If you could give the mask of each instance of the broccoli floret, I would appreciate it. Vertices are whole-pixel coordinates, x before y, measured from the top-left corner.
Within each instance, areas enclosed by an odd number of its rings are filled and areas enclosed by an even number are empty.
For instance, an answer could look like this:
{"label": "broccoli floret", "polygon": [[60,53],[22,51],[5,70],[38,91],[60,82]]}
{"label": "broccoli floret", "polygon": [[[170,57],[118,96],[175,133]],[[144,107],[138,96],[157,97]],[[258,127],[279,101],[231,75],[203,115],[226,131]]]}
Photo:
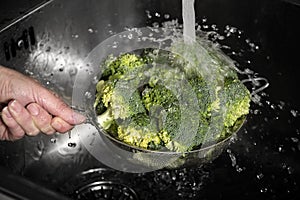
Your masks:
{"label": "broccoli floret", "polygon": [[105,112],[100,115],[98,115],[97,120],[100,125],[103,129],[108,130],[113,122],[114,122],[114,118],[111,112],[111,109],[107,109]]}
{"label": "broccoli floret", "polygon": [[249,90],[243,85],[239,79],[230,79],[232,78],[225,80],[225,84],[224,89],[221,93],[222,96],[226,102],[225,104],[227,109],[224,121],[224,130],[220,136],[221,140],[227,136],[234,131],[235,127],[235,123],[239,123],[240,118],[242,120],[244,116],[246,116],[249,112],[250,103],[251,99]]}
{"label": "broccoli floret", "polygon": [[108,79],[111,81],[118,81],[125,73],[129,71],[145,64],[148,62],[148,58],[143,58],[133,54],[125,53],[127,54],[123,54],[118,57],[111,56],[106,60],[104,64],[105,68],[103,73],[102,76],[103,79]]}
{"label": "broccoli floret", "polygon": [[149,116],[144,114],[139,114],[133,117],[127,121],[120,124],[119,123],[117,134],[118,139],[125,142],[126,143],[135,146],[147,149],[151,149],[156,150],[161,149],[164,145],[165,147],[165,143],[170,141],[169,135],[162,131],[158,131],[155,125],[152,124]]}
{"label": "broccoli floret", "polygon": [[[147,63],[149,59],[145,58],[142,58],[134,54],[124,54],[117,57],[111,56],[107,58],[103,65],[105,69],[102,74],[101,79],[96,86],[96,99],[94,104],[94,108],[96,108],[98,115],[105,111],[103,107],[109,107],[112,101],[114,89],[116,85],[117,81],[118,81],[129,71],[139,67]],[[137,105],[137,101],[136,94],[134,94],[130,103],[135,102],[135,105],[131,106],[133,110],[143,109]]]}
{"label": "broccoli floret", "polygon": [[[153,87],[148,87],[148,88],[144,90],[142,98],[143,103],[148,112],[150,112],[153,119],[156,119],[158,124],[159,124],[159,128],[164,130],[172,137],[175,132],[178,128],[178,127],[180,120],[180,112],[179,103],[175,95],[168,89],[162,85],[156,85]],[[163,112],[158,112],[157,111],[160,106],[161,110],[165,111],[161,114]]]}

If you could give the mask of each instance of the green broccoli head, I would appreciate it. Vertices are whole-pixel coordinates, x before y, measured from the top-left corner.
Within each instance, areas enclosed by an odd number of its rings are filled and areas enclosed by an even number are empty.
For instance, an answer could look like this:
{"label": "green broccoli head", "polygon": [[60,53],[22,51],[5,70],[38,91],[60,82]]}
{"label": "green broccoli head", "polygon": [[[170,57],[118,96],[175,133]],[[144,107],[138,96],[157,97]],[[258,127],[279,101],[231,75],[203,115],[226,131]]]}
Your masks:
{"label": "green broccoli head", "polygon": [[249,112],[250,104],[251,100],[251,96],[249,91],[246,87],[239,79],[234,79],[230,78],[225,81],[224,89],[221,93],[222,97],[225,99],[226,103],[225,102],[226,108],[226,114],[224,120],[224,129],[225,127],[223,134],[220,136],[223,138],[227,136],[233,131],[235,131],[236,126],[234,125],[239,125],[243,119]]}
{"label": "green broccoli head", "polygon": [[147,57],[143,58],[137,55],[133,54],[126,53],[121,55],[117,57],[111,56],[104,62],[104,66],[105,68],[102,75],[102,79],[107,79],[114,82],[114,81],[118,81],[125,73],[141,66],[142,66],[148,62],[148,61]]}
{"label": "green broccoli head", "polygon": [[151,119],[148,115],[144,114],[137,114],[126,120],[118,124],[117,137],[120,140],[128,144],[139,147],[147,149],[157,150],[162,149],[165,145],[166,143],[170,141],[170,136],[166,132],[157,130],[157,128],[155,124],[151,122]]}
{"label": "green broccoli head", "polygon": [[180,120],[180,108],[178,100],[171,90],[167,89],[165,86],[161,85],[156,85],[153,87],[148,87],[143,91],[142,96],[142,100],[144,105],[147,110],[151,115],[152,119],[156,119],[159,129],[166,131],[171,138],[178,128]]}
{"label": "green broccoli head", "polygon": [[[103,107],[109,107],[113,100],[115,100],[113,95],[116,84],[125,74],[133,70],[142,66],[148,62],[147,58],[142,58],[134,54],[123,54],[118,57],[109,56],[104,63],[104,70],[102,74],[101,79],[96,86],[96,99],[94,105],[97,111],[97,114],[101,114],[104,110]],[[132,105],[130,109],[135,110],[142,108],[137,105],[138,100],[136,94],[133,95],[131,102],[135,102],[135,105]],[[121,105],[124,106],[126,105]]]}

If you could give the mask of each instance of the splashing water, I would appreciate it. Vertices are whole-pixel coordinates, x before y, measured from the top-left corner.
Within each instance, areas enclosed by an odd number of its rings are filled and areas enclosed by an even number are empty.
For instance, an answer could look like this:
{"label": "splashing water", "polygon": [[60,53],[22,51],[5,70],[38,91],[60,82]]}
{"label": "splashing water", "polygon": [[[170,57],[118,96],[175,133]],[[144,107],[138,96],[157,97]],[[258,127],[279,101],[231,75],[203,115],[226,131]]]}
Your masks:
{"label": "splashing water", "polygon": [[[273,101],[269,99],[268,93],[264,92],[269,85],[268,79],[259,77],[259,74],[252,69],[255,69],[255,56],[260,52],[262,48],[245,35],[244,31],[240,30],[236,27],[227,24],[223,29],[214,24],[208,25],[208,18],[203,18],[202,22],[196,25],[196,35],[201,37],[213,43],[215,47],[221,49],[227,55],[234,60],[235,68],[242,79],[244,84],[252,91],[252,105],[249,117],[246,124],[239,137],[226,154],[214,163],[211,167],[223,166],[227,161],[229,167],[233,168],[232,176],[239,176],[249,180],[249,182],[258,185],[256,190],[252,186],[247,192],[255,194],[260,193],[273,195],[274,198],[280,192],[287,194],[293,194],[299,187],[299,182],[293,176],[297,170],[292,166],[295,166],[292,161],[288,158],[281,160],[281,155],[297,155],[300,151],[300,133],[299,129],[292,129],[299,120],[299,110],[283,100]],[[287,123],[290,128],[286,135],[278,136],[272,133],[277,130],[274,127],[286,126]],[[177,178],[171,175],[173,171],[168,172],[158,173],[155,175],[160,176],[168,183]],[[175,19],[162,24],[163,27],[173,29],[182,27]],[[279,189],[276,182],[285,182],[285,186]],[[184,20],[184,36],[186,36],[187,26],[185,17]],[[181,184],[193,184],[184,179]],[[271,57],[267,56],[264,58],[268,61]],[[183,171],[179,173],[187,175],[187,172]],[[212,169],[210,174],[214,174],[215,169]],[[282,174],[276,172],[277,168]],[[227,167],[221,167],[222,171]],[[148,15],[152,15],[148,11]],[[276,163],[269,163],[274,161]],[[199,191],[196,196],[199,195]]]}

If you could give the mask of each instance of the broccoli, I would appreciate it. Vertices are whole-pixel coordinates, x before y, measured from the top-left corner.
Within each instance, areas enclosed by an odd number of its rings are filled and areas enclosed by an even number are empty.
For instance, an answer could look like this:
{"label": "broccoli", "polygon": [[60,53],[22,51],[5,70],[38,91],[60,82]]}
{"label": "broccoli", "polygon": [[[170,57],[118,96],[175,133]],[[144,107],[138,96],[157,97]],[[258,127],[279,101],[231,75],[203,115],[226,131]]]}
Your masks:
{"label": "broccoli", "polygon": [[[209,64],[213,66],[215,75],[207,81],[207,74],[200,72],[198,66],[205,62],[199,61],[199,57],[192,55],[192,64],[180,57],[180,48],[178,48],[179,55],[155,49],[147,49],[139,55],[132,53],[121,54],[117,57],[110,56],[104,63],[105,69],[96,87],[96,97],[94,105],[100,126],[117,139],[130,145],[151,150],[168,150],[180,152],[184,152],[196,149],[203,145],[221,141],[233,133],[241,124],[244,117],[248,114],[250,105],[250,93],[238,78],[237,73],[228,67],[228,63],[221,56],[217,55],[210,49],[207,54],[213,60]],[[189,132],[189,127],[180,125],[184,123],[196,127],[195,135],[184,136]]]}

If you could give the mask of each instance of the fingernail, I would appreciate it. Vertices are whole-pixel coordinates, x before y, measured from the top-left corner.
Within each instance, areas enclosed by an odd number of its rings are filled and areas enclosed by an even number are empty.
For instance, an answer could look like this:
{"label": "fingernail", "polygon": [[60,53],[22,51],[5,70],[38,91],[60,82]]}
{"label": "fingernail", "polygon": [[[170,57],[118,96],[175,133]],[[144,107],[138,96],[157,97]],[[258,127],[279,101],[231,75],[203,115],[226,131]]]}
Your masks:
{"label": "fingernail", "polygon": [[21,112],[22,108],[21,104],[19,104],[16,100],[12,100],[14,101],[10,102],[8,106],[10,107],[8,108],[18,114],[19,113]]}
{"label": "fingernail", "polygon": [[80,124],[86,121],[86,117],[83,115],[76,112],[74,112],[73,117],[76,124]]}
{"label": "fingernail", "polygon": [[32,104],[31,104],[27,106],[27,110],[29,111],[31,115],[36,116],[39,114],[39,108],[36,106]]}
{"label": "fingernail", "polygon": [[2,114],[3,114],[8,118],[12,118],[12,117],[7,107],[6,107],[2,110]]}
{"label": "fingernail", "polygon": [[51,125],[54,129],[58,130],[62,128],[61,122],[60,124],[58,121],[53,121]]}

